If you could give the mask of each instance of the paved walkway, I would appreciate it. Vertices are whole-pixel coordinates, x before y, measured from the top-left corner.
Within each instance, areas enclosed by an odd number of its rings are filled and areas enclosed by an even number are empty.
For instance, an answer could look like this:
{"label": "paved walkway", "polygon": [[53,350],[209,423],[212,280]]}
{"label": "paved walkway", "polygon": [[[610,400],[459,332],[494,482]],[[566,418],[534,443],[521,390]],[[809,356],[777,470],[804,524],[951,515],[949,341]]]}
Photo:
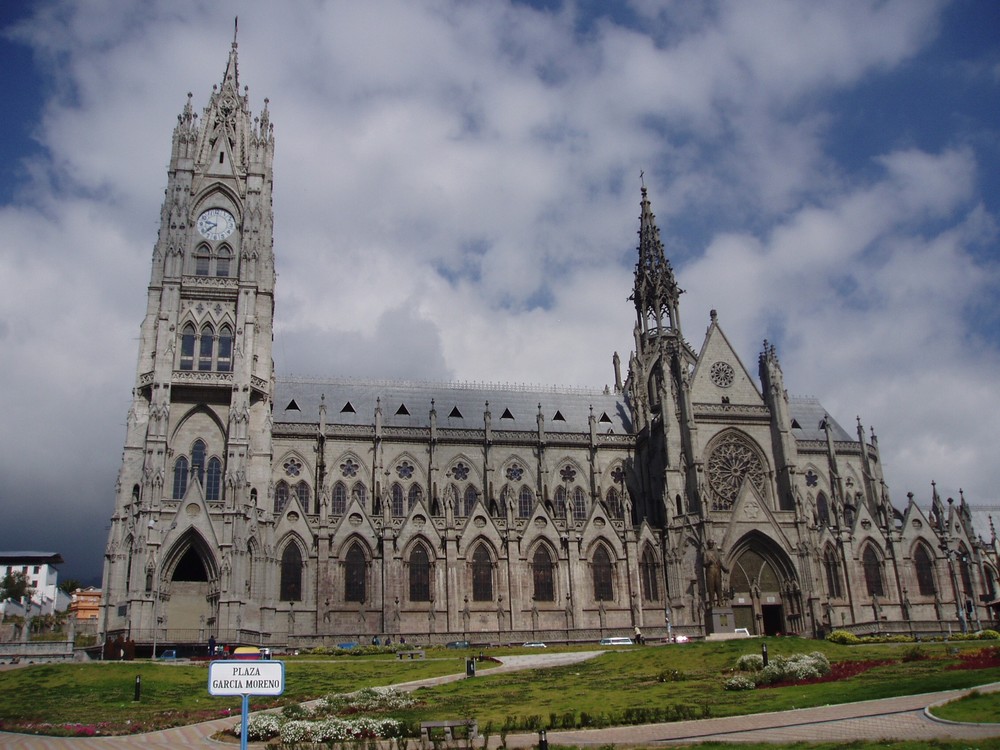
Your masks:
{"label": "paved walkway", "polygon": [[[931,718],[925,711],[928,706],[960,697],[969,690],[954,690],[919,695],[744,716],[603,729],[548,732],[549,744],[588,746],[666,745],[710,741],[746,742],[845,741],[863,739],[929,740],[934,739],[973,740],[1000,736],[1000,724],[975,725],[945,722]],[[112,750],[177,748],[225,750],[234,746],[215,742],[211,736],[238,723],[238,716],[141,735],[94,738],[60,738],[0,733],[0,748],[14,750]],[[506,656],[501,666],[485,671],[481,675],[570,664],[592,658],[601,651]],[[464,672],[447,676],[399,684],[395,688],[406,690],[465,679]],[[538,744],[538,734],[508,735],[508,748],[528,748]],[[978,689],[982,691],[1000,690],[1000,682]],[[492,737],[490,748],[499,746],[499,737]],[[253,748],[264,748],[263,744],[250,743]]]}

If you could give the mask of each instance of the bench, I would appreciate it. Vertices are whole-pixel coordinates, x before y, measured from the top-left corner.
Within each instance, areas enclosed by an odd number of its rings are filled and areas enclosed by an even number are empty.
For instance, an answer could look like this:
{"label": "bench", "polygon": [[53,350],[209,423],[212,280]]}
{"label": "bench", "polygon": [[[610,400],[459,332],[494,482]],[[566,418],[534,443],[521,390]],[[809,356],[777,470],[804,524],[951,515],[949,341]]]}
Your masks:
{"label": "bench", "polygon": [[478,725],[476,720],[472,719],[460,719],[453,720],[421,722],[420,726],[421,730],[421,745],[426,748],[431,742],[431,734],[433,730],[443,730],[444,737],[445,741],[450,742],[454,740],[453,733],[453,729],[458,728],[465,728],[467,732],[467,739],[470,743],[478,737]]}
{"label": "bench", "polygon": [[399,651],[396,653],[398,660],[403,660],[404,658],[415,659],[425,659],[425,650],[409,650],[407,651]]}

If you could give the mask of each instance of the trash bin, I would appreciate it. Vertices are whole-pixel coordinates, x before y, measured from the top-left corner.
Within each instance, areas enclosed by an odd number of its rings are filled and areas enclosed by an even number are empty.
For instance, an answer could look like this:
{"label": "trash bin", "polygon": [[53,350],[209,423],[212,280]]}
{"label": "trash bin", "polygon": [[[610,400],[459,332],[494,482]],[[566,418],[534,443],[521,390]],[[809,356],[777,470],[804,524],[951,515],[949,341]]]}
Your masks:
{"label": "trash bin", "polygon": [[467,658],[466,663],[466,671],[467,677],[474,677],[476,673],[476,663],[474,658]]}

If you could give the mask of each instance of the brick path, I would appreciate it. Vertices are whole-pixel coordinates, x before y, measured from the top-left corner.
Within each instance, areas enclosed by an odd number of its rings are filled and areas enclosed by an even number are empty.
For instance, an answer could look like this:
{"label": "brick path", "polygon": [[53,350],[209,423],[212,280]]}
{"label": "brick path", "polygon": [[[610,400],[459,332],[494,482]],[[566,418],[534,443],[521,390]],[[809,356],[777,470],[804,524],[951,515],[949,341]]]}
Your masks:
{"label": "brick path", "polygon": [[[548,732],[549,744],[592,746],[612,744],[617,746],[692,743],[707,741],[749,742],[840,741],[863,739],[929,740],[934,739],[974,740],[1000,736],[1000,724],[983,725],[959,724],[932,719],[925,712],[925,707],[966,694],[969,690],[955,690],[920,695],[744,716],[603,729]],[[209,739],[212,735],[235,724],[239,718],[225,718],[203,723],[141,735],[100,738],[59,738],[0,733],[0,748],[12,750],[111,750],[183,748],[189,750],[232,748]],[[502,666],[489,670],[493,673],[562,665],[590,658],[601,652],[574,652],[506,657]],[[397,685],[396,689],[410,689],[464,679],[462,673]],[[538,744],[538,734],[508,735],[508,748],[528,748]],[[1000,682],[978,690],[1000,690]],[[497,748],[500,738],[492,737],[489,747]],[[262,744],[251,743],[251,747],[264,748]]]}

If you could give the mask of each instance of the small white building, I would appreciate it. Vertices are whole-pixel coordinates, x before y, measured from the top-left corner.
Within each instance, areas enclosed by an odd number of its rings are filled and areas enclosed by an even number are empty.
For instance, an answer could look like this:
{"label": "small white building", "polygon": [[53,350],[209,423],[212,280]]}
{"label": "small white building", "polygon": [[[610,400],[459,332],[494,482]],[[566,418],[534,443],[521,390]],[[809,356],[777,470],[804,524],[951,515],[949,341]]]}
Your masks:
{"label": "small white building", "polygon": [[32,591],[31,604],[27,609],[21,605],[22,610],[27,610],[29,616],[51,614],[68,609],[71,600],[70,596],[58,588],[58,572],[55,566],[64,562],[60,554],[51,552],[25,551],[0,551],[0,578],[18,572],[24,574]]}

